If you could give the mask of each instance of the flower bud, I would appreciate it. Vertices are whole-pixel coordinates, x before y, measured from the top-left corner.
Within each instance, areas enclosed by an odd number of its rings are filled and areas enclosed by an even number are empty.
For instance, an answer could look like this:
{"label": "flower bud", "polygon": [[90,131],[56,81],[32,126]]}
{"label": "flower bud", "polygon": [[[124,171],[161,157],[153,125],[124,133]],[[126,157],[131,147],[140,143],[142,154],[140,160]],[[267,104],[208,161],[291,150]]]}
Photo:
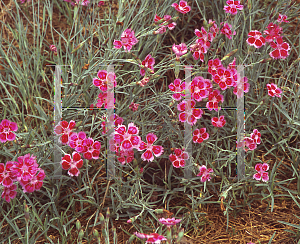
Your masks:
{"label": "flower bud", "polygon": [[236,49],[232,51],[226,55],[220,60],[223,61],[235,54],[238,50],[239,49]]}
{"label": "flower bud", "polygon": [[164,213],[164,209],[155,209],[155,213],[157,214],[161,214]]}
{"label": "flower bud", "polygon": [[178,242],[180,242],[181,239],[184,235],[184,228],[182,228],[178,234],[177,241]]}
{"label": "flower bud", "polygon": [[93,233],[94,237],[98,238],[99,236],[99,232],[95,229],[94,228]]}
{"label": "flower bud", "polygon": [[101,225],[105,224],[104,223],[104,217],[102,213],[99,213],[99,217]]}
{"label": "flower bud", "polygon": [[82,229],[81,229],[78,236],[80,241],[81,239],[82,241],[84,234],[84,233]]}
{"label": "flower bud", "polygon": [[29,211],[29,206],[28,208],[27,203],[26,205],[24,201],[24,206],[25,218],[26,222],[29,222],[30,218]]}
{"label": "flower bud", "polygon": [[108,206],[106,214],[106,219],[109,219],[110,215],[110,211]]}
{"label": "flower bud", "polygon": [[78,230],[79,232],[81,228],[81,224],[79,220],[77,220],[76,225],[77,232]]}

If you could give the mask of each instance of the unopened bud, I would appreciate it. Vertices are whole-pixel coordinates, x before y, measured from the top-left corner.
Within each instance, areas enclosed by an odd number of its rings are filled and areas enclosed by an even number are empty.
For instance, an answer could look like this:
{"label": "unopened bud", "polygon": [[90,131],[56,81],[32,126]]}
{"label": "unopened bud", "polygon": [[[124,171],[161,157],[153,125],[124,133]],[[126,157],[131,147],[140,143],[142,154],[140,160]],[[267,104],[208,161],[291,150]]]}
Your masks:
{"label": "unopened bud", "polygon": [[164,209],[155,209],[155,213],[157,214],[161,214],[164,213]]}
{"label": "unopened bud", "polygon": [[101,225],[105,224],[104,223],[104,217],[102,213],[99,213],[99,217]]}
{"label": "unopened bud", "polygon": [[77,232],[78,230],[79,232],[81,228],[81,224],[79,220],[77,220],[76,225]]}
{"label": "unopened bud", "polygon": [[110,211],[108,206],[106,214],[106,218],[107,220],[110,216]]}
{"label": "unopened bud", "polygon": [[178,234],[177,241],[178,242],[180,242],[181,239],[184,235],[184,228],[182,228]]}
{"label": "unopened bud", "polygon": [[82,241],[84,234],[83,229],[82,231],[81,229],[78,236],[80,241],[81,239]]}
{"label": "unopened bud", "polygon": [[98,238],[99,234],[99,233],[95,228],[93,232],[94,237]]}
{"label": "unopened bud", "polygon": [[226,55],[220,60],[223,61],[235,54],[238,50],[239,49],[236,49],[232,51]]}
{"label": "unopened bud", "polygon": [[24,209],[25,219],[27,223],[30,219],[29,210],[29,206],[28,208],[27,203],[26,205],[24,201]]}

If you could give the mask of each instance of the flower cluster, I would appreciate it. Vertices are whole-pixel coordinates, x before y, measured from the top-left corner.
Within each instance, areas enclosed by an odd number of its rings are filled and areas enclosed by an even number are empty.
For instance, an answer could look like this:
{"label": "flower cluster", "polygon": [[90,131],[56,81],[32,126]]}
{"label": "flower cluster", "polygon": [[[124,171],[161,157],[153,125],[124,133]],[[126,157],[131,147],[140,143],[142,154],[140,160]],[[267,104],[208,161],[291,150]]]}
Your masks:
{"label": "flower cluster", "polygon": [[121,37],[121,41],[117,40],[114,40],[114,43],[113,43],[115,47],[114,48],[118,49],[122,48],[122,46],[124,47],[125,51],[129,52],[132,48],[132,46],[138,43],[138,39],[135,37],[135,33],[132,29],[132,32],[131,29],[127,29],[122,33]]}
{"label": "flower cluster", "polygon": [[[271,22],[267,27],[267,29],[263,32],[266,36],[267,37],[263,37],[261,32],[257,30],[253,30],[248,33],[248,36],[250,36],[246,41],[248,45],[253,46],[256,48],[260,48],[267,43],[269,43],[269,45],[274,49],[268,54],[274,59],[284,59],[289,55],[288,51],[290,50],[290,47],[288,43],[283,41],[281,34],[282,34],[282,28],[275,24]],[[285,18],[280,15],[279,16],[278,22],[286,22],[286,15]],[[284,18],[284,20],[281,21],[281,18]]]}
{"label": "flower cluster", "polygon": [[151,133],[147,134],[146,139],[147,143],[141,140],[141,136],[138,136],[139,132],[139,128],[133,124],[135,123],[129,123],[127,129],[125,125],[120,124],[116,127],[114,131],[113,136],[109,141],[110,146],[109,147],[110,150],[116,153],[118,161],[122,163],[122,164],[129,163],[133,160],[134,156],[133,148],[139,150],[137,151],[142,151],[147,150],[141,155],[142,160],[150,162],[154,160],[154,155],[157,157],[161,156],[163,152],[163,147],[158,145],[153,145],[157,138],[156,134]]}
{"label": "flower cluster", "polygon": [[[173,18],[169,15],[165,15],[163,19],[165,20],[164,22],[159,25],[163,27],[161,27],[154,33],[157,34],[162,34],[166,32],[166,30],[167,26],[170,30],[173,30],[175,28],[176,24],[175,22],[169,23],[171,24],[163,25],[168,21],[172,19]],[[161,20],[162,18],[157,15],[155,15],[154,21],[156,22]]]}
{"label": "flower cluster", "polygon": [[17,185],[14,184],[14,182],[19,182],[23,189],[24,193],[28,192],[29,193],[40,190],[43,184],[43,181],[45,177],[45,171],[38,167],[39,166],[36,162],[36,157],[29,154],[25,154],[27,155],[18,157],[17,161],[9,161],[5,163],[7,164],[0,163],[0,182],[4,187],[1,197],[8,202],[16,196]]}
{"label": "flower cluster", "polygon": [[208,33],[204,27],[201,27],[201,31],[197,29],[195,29],[195,35],[198,37],[194,44],[190,46],[190,50],[193,54],[194,61],[200,59],[203,63],[204,61],[204,54],[207,53],[207,52],[210,47],[211,42],[212,42],[216,35],[217,33],[218,35],[219,30],[218,26],[215,23],[215,21],[209,20],[209,26],[211,26]]}
{"label": "flower cluster", "polygon": [[250,137],[245,137],[244,139],[244,143],[243,141],[239,142],[237,142],[237,148],[239,148],[243,146],[244,144],[244,149],[247,153],[248,149],[245,148],[246,145],[249,149],[249,150],[253,150],[257,148],[257,145],[261,143],[261,134],[256,128],[255,130],[254,128],[253,133],[250,134]]}
{"label": "flower cluster", "polygon": [[76,150],[77,151],[72,153],[73,160],[70,154],[66,154],[62,159],[61,165],[64,170],[68,170],[68,174],[71,176],[78,176],[79,172],[78,169],[82,167],[82,161],[81,157],[78,153],[82,153],[84,158],[89,160],[94,159],[98,159],[100,154],[101,145],[99,141],[95,141],[91,138],[87,138],[85,132],[82,131],[77,133],[73,131],[76,124],[72,119],[69,123],[66,121],[62,121],[54,128],[54,132],[56,135],[60,135],[59,140],[63,145],[67,145]]}

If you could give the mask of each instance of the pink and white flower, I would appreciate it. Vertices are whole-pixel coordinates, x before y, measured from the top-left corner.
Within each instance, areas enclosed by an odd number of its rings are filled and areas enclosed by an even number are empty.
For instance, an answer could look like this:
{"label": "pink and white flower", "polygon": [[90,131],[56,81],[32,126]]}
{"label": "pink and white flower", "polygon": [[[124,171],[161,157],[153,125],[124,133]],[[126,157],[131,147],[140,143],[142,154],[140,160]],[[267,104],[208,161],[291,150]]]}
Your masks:
{"label": "pink and white flower", "polygon": [[264,171],[268,171],[269,169],[269,165],[267,163],[263,163],[263,164],[258,163],[257,165],[256,163],[255,169],[257,172],[257,173],[253,175],[253,179],[255,179],[259,181],[260,180],[265,181],[263,182],[267,182],[269,179],[268,173]]}
{"label": "pink and white flower", "polygon": [[147,144],[144,142],[142,140],[138,149],[140,151],[147,149],[146,150],[142,155],[141,158],[145,161],[151,162],[155,159],[154,158],[153,154],[157,157],[161,156],[163,152],[163,147],[158,145],[153,145],[156,140],[157,140],[157,136],[155,134],[151,133],[150,133],[146,136]]}
{"label": "pink and white flower", "polygon": [[0,142],[5,143],[7,141],[12,141],[16,139],[16,135],[12,132],[18,130],[18,128],[17,124],[6,119],[5,119],[1,121],[0,126]]}
{"label": "pink and white flower", "polygon": [[72,159],[70,154],[66,154],[63,158],[62,156],[62,161],[61,163],[62,167],[64,170],[68,170],[68,174],[71,176],[78,176],[80,172],[79,170],[83,165],[83,161],[81,158],[80,154],[76,152],[73,152],[72,155],[73,158]]}
{"label": "pink and white flower", "polygon": [[213,171],[211,168],[207,169],[205,165],[200,166],[202,167],[199,166],[199,168],[200,172],[196,175],[199,176],[201,176],[201,182],[205,182],[206,180],[210,181],[211,177],[210,174],[214,172]]}
{"label": "pink and white flower", "polygon": [[175,8],[178,12],[185,14],[191,11],[191,7],[187,5],[187,2],[182,0],[179,2],[179,6],[177,3],[173,3],[171,6]]}

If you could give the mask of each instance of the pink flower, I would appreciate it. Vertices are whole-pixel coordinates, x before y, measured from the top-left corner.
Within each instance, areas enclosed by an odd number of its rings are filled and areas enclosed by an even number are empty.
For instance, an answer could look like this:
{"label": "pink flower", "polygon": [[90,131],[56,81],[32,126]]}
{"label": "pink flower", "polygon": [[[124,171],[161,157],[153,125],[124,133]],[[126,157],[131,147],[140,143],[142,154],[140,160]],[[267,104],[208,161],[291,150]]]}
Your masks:
{"label": "pink flower", "polygon": [[274,49],[269,55],[274,59],[284,59],[289,55],[288,51],[290,50],[290,47],[288,43],[284,42],[283,43],[282,37],[276,37],[276,39],[277,45],[274,41],[270,42],[270,46]]}
{"label": "pink flower", "polygon": [[210,173],[213,173],[213,170],[211,168],[207,169],[205,165],[204,165],[200,167],[199,165],[199,169],[200,171],[197,175],[197,176],[201,176],[201,182],[205,182],[206,180],[210,181],[211,178]]}
{"label": "pink flower", "polygon": [[57,52],[57,49],[55,45],[50,45],[49,47],[51,51],[56,52]]}
{"label": "pink flower", "polygon": [[[20,0],[20,1],[22,4],[26,2],[26,0]],[[30,2],[32,0],[27,0],[27,2]]]}
{"label": "pink flower", "polygon": [[226,121],[224,120],[224,116],[220,116],[219,118],[215,117],[214,117],[211,119],[212,123],[215,127],[223,127],[225,125]]}
{"label": "pink flower", "polygon": [[116,87],[117,86],[116,77],[115,73],[111,72],[108,73],[106,70],[99,70],[96,78],[93,78],[93,84],[97,87],[102,91],[104,92],[107,91],[107,86],[108,84],[109,88],[112,88],[112,82],[114,87]]}
{"label": "pink flower", "polygon": [[105,2],[103,1],[99,1],[98,6],[99,7],[105,5]]}
{"label": "pink flower", "polygon": [[169,89],[175,93],[172,96],[172,98],[178,101],[180,101],[183,96],[186,96],[183,94],[185,87],[185,82],[182,83],[181,79],[178,78],[176,79],[169,85]]}
{"label": "pink flower", "polygon": [[244,93],[248,93],[249,92],[250,84],[246,82],[248,82],[248,78],[247,77],[243,77],[238,83],[233,86],[235,86],[233,92],[236,96],[237,94],[237,98],[241,98],[242,96],[243,91]]}
{"label": "pink flower", "polygon": [[201,76],[197,76],[192,80],[191,87],[192,98],[199,102],[208,97],[211,87],[212,89],[212,84],[210,80],[209,79],[205,79]]}
{"label": "pink flower", "polygon": [[138,84],[142,87],[144,87],[149,81],[149,77],[145,77],[140,81],[136,83]]}
{"label": "pink flower", "polygon": [[179,3],[179,6],[177,3],[173,3],[171,6],[175,8],[178,12],[185,14],[189,12],[190,12],[191,8],[192,7],[188,6],[186,1],[181,0]]}
{"label": "pink flower", "polygon": [[1,184],[5,187],[9,187],[14,184],[12,183],[17,180],[16,179],[16,178],[13,172],[12,173],[12,168],[14,164],[14,162],[12,161],[7,161],[5,165],[2,163],[0,163],[0,184]]}
{"label": "pink flower", "polygon": [[237,13],[237,9],[239,10],[243,10],[243,5],[240,5],[240,1],[237,1],[229,0],[225,2],[230,6],[224,6],[224,9],[226,13],[231,13],[232,15],[236,15]]}
{"label": "pink flower", "polygon": [[211,75],[215,75],[217,72],[218,68],[223,67],[222,63],[221,63],[220,59],[216,58],[218,59],[210,60],[208,62],[208,71]]}
{"label": "pink flower", "polygon": [[258,163],[257,165],[256,163],[255,169],[257,172],[257,173],[253,175],[253,178],[259,181],[260,180],[262,179],[262,181],[267,182],[269,179],[268,173],[264,171],[268,171],[269,169],[269,165],[267,163],[263,163],[263,164]]}
{"label": "pink flower", "polygon": [[133,150],[123,151],[125,150],[118,151],[120,150],[116,150],[116,155],[119,156],[117,159],[123,166],[125,163],[129,163],[133,161],[134,157],[134,152]]}
{"label": "pink flower", "polygon": [[13,173],[17,178],[18,182],[19,181],[21,180],[26,181],[32,178],[36,173],[38,169],[38,165],[36,162],[36,157],[32,155],[31,157],[29,153],[25,155],[18,157],[18,162],[14,162],[14,164],[11,169]]}
{"label": "pink flower", "polygon": [[281,97],[282,90],[279,88],[277,88],[277,85],[273,83],[269,84],[267,84],[268,94],[270,96],[275,97],[273,96]]}
{"label": "pink flower", "polygon": [[213,76],[213,80],[220,86],[221,90],[225,90],[228,89],[229,86],[234,86],[235,79],[237,74],[237,71],[234,69],[225,69],[224,67],[220,67],[216,70],[218,71]]}
{"label": "pink flower", "polygon": [[134,31],[131,31],[131,29],[127,29],[122,33],[121,37],[121,41],[115,40],[114,41],[115,48],[119,49],[123,46],[125,50],[125,51],[129,52],[131,50],[132,46],[138,43],[138,40],[136,39]]}
{"label": "pink flower", "polygon": [[[187,101],[185,100],[181,102],[177,105],[177,109],[180,111],[182,111],[183,112],[179,114],[179,120],[182,122],[186,122],[191,125],[193,125],[198,121],[196,120],[202,118],[203,110],[195,108],[194,107],[196,103],[192,98],[191,100]],[[186,111],[186,104],[187,106],[189,102],[190,104],[191,111]]]}
{"label": "pink flower", "polygon": [[91,160],[92,159],[98,159],[99,157],[101,146],[100,142],[96,141],[95,142],[92,138],[88,138],[83,140],[82,144],[84,148],[82,152],[85,159]]}
{"label": "pink flower", "polygon": [[135,126],[134,123],[129,123],[128,126],[128,130],[126,130],[126,126],[124,125],[119,125],[117,129],[115,131],[114,140],[115,142],[120,144],[120,150],[122,150],[126,151],[131,150],[134,148],[138,149],[140,145],[141,141],[141,139],[139,135],[138,137],[139,131],[138,127]]}
{"label": "pink flower", "polygon": [[160,218],[159,221],[161,223],[168,226],[176,225],[177,223],[181,222],[181,219],[170,218],[164,219],[166,218]]}
{"label": "pink flower", "polygon": [[185,43],[182,43],[178,45],[175,45],[175,42],[172,47],[173,52],[177,55],[176,56],[177,59],[181,56],[187,53],[187,47]]}
{"label": "pink flower", "polygon": [[[119,115],[114,114],[112,115],[111,115],[109,120],[112,122],[114,119],[114,124],[117,128],[117,126],[123,124],[124,120],[123,118],[118,116]],[[103,130],[102,134],[106,134],[107,130],[105,126],[106,126],[106,122],[104,120],[101,124]],[[104,116],[103,119],[106,119],[106,116]]]}
{"label": "pink flower", "polygon": [[15,198],[17,194],[16,189],[17,189],[17,185],[13,184],[12,185],[8,187],[4,187],[4,189],[1,195],[1,197],[7,201],[9,203],[11,199],[14,199]]}
{"label": "pink flower", "polygon": [[[226,22],[221,30],[222,33],[225,34],[228,39],[232,39],[232,35],[236,35],[236,31],[235,30],[232,34],[231,27],[233,27],[229,24],[227,23]],[[221,22],[221,26],[223,23],[224,22]]]}
{"label": "pink flower", "polygon": [[193,142],[196,143],[202,143],[203,141],[208,139],[209,138],[209,134],[207,133],[206,132],[206,128],[202,128],[200,129],[196,129],[193,133]]}
{"label": "pink flower", "polygon": [[214,109],[216,111],[220,110],[219,109],[218,103],[224,101],[224,97],[220,92],[219,90],[215,90],[209,94],[208,99],[209,100],[206,104],[206,106],[210,111]]}
{"label": "pink flower", "polygon": [[8,141],[12,141],[16,139],[16,135],[11,131],[17,131],[18,129],[18,128],[17,124],[6,119],[5,119],[1,121],[0,126],[0,142],[4,143],[4,142]]}
{"label": "pink flower", "polygon": [[19,182],[23,188],[23,192],[26,193],[26,192],[31,193],[34,191],[40,190],[43,184],[43,179],[44,181],[45,175],[44,170],[38,168],[39,171],[37,175],[35,175],[31,178],[29,180],[25,181],[21,179]]}
{"label": "pink flower", "polygon": [[73,133],[72,129],[73,130],[76,124],[75,121],[71,120],[69,123],[66,121],[60,121],[58,125],[54,128],[54,133],[57,135],[62,135],[59,137],[59,141],[63,144],[68,144],[69,138],[69,136]]}
{"label": "pink flower", "polygon": [[275,24],[273,24],[272,22],[267,26],[267,30],[264,31],[264,34],[268,35],[265,38],[266,42],[271,42],[275,39],[274,38],[280,37],[280,35],[282,32],[282,28],[281,28]]}
{"label": "pink flower", "polygon": [[260,144],[261,142],[261,134],[256,128],[255,130],[254,128],[253,133],[251,133],[251,137],[254,141],[256,144]]}
{"label": "pink flower", "polygon": [[71,5],[74,6],[79,4],[79,3],[83,6],[89,6],[87,5],[91,2],[88,0],[75,0],[75,3],[70,0],[65,0],[63,1],[70,2],[71,2]]}
{"label": "pink flower", "polygon": [[78,176],[80,172],[79,170],[83,165],[83,161],[81,158],[80,154],[76,152],[73,152],[72,155],[73,159],[72,159],[70,154],[66,154],[63,158],[62,156],[62,161],[61,163],[62,167],[64,170],[68,170],[68,174],[71,176]]}
{"label": "pink flower", "polygon": [[[96,106],[99,108],[101,108],[104,104],[104,108],[111,108],[109,107],[108,107],[107,100],[108,98],[107,97],[109,93],[107,92],[103,92],[105,93],[99,93],[98,96],[99,100],[98,98]],[[115,97],[114,99],[114,104],[115,102]]]}
{"label": "pink flower", "polygon": [[213,36],[209,39],[212,43],[212,41],[219,32],[219,28],[218,27],[215,23],[215,21],[212,21],[210,18],[209,20],[209,24],[214,24],[210,27],[210,31],[209,29],[210,33],[207,35],[211,35]]}
{"label": "pink flower", "polygon": [[140,151],[147,149],[146,150],[142,155],[141,158],[145,161],[147,160],[148,162],[154,160],[154,158],[153,154],[157,157],[161,156],[163,152],[163,146],[153,145],[156,140],[157,140],[157,136],[155,134],[151,133],[150,133],[146,135],[147,144],[144,142],[142,140],[138,149]]}
{"label": "pink flower", "polygon": [[284,15],[279,14],[279,16],[277,20],[278,22],[282,22],[289,23],[289,21],[287,21],[287,17],[288,16]]}
{"label": "pink flower", "polygon": [[81,131],[79,133],[75,133],[75,132],[70,135],[69,140],[69,146],[74,149],[78,152],[82,152],[84,149],[83,142],[86,138],[86,136],[85,132]]}
{"label": "pink flower", "polygon": [[132,102],[129,106],[129,108],[133,111],[137,111],[139,104],[136,104]]}
{"label": "pink flower", "polygon": [[[158,32],[154,34],[160,33],[158,34],[164,34],[162,33],[166,32],[166,27],[167,27],[171,30],[175,28],[176,24],[177,23],[173,22],[165,26],[163,25],[172,18],[171,17],[170,15],[165,15],[164,18],[165,21],[159,25],[161,26],[163,26],[156,31]],[[155,15],[154,21],[156,22],[162,19],[162,18],[157,15]]]}
{"label": "pink flower", "polygon": [[[148,68],[149,68],[154,71],[154,69],[155,59],[149,54],[148,54],[145,59],[146,60],[142,61],[142,65],[143,65]],[[141,76],[145,76],[146,71],[142,68],[140,71]]]}
{"label": "pink flower", "polygon": [[[254,140],[250,137],[246,137],[244,138],[245,142],[245,146],[247,146],[251,151],[257,148],[257,145]],[[245,151],[247,151],[246,149]]]}
{"label": "pink flower", "polygon": [[265,46],[265,39],[262,35],[261,32],[257,31],[258,30],[253,30],[248,33],[248,36],[250,36],[246,41],[250,46],[254,46],[256,48],[261,48],[264,44]]}
{"label": "pink flower", "polygon": [[206,46],[207,42],[206,42],[202,39],[197,39],[194,44],[190,46],[190,51],[193,52],[193,56],[194,60],[198,60],[199,58],[203,63],[204,61],[204,53],[206,53]]}
{"label": "pink flower", "polygon": [[185,160],[189,158],[189,156],[187,152],[184,152],[184,149],[180,150],[182,149],[176,148],[174,151],[175,154],[170,154],[169,157],[170,161],[172,162],[173,166],[177,168],[184,167],[185,165]]}
{"label": "pink flower", "polygon": [[146,244],[147,243],[153,243],[160,244],[162,240],[167,240],[166,238],[156,233],[153,233],[149,235],[141,233],[135,232],[134,234],[139,238],[143,239],[147,238]]}

